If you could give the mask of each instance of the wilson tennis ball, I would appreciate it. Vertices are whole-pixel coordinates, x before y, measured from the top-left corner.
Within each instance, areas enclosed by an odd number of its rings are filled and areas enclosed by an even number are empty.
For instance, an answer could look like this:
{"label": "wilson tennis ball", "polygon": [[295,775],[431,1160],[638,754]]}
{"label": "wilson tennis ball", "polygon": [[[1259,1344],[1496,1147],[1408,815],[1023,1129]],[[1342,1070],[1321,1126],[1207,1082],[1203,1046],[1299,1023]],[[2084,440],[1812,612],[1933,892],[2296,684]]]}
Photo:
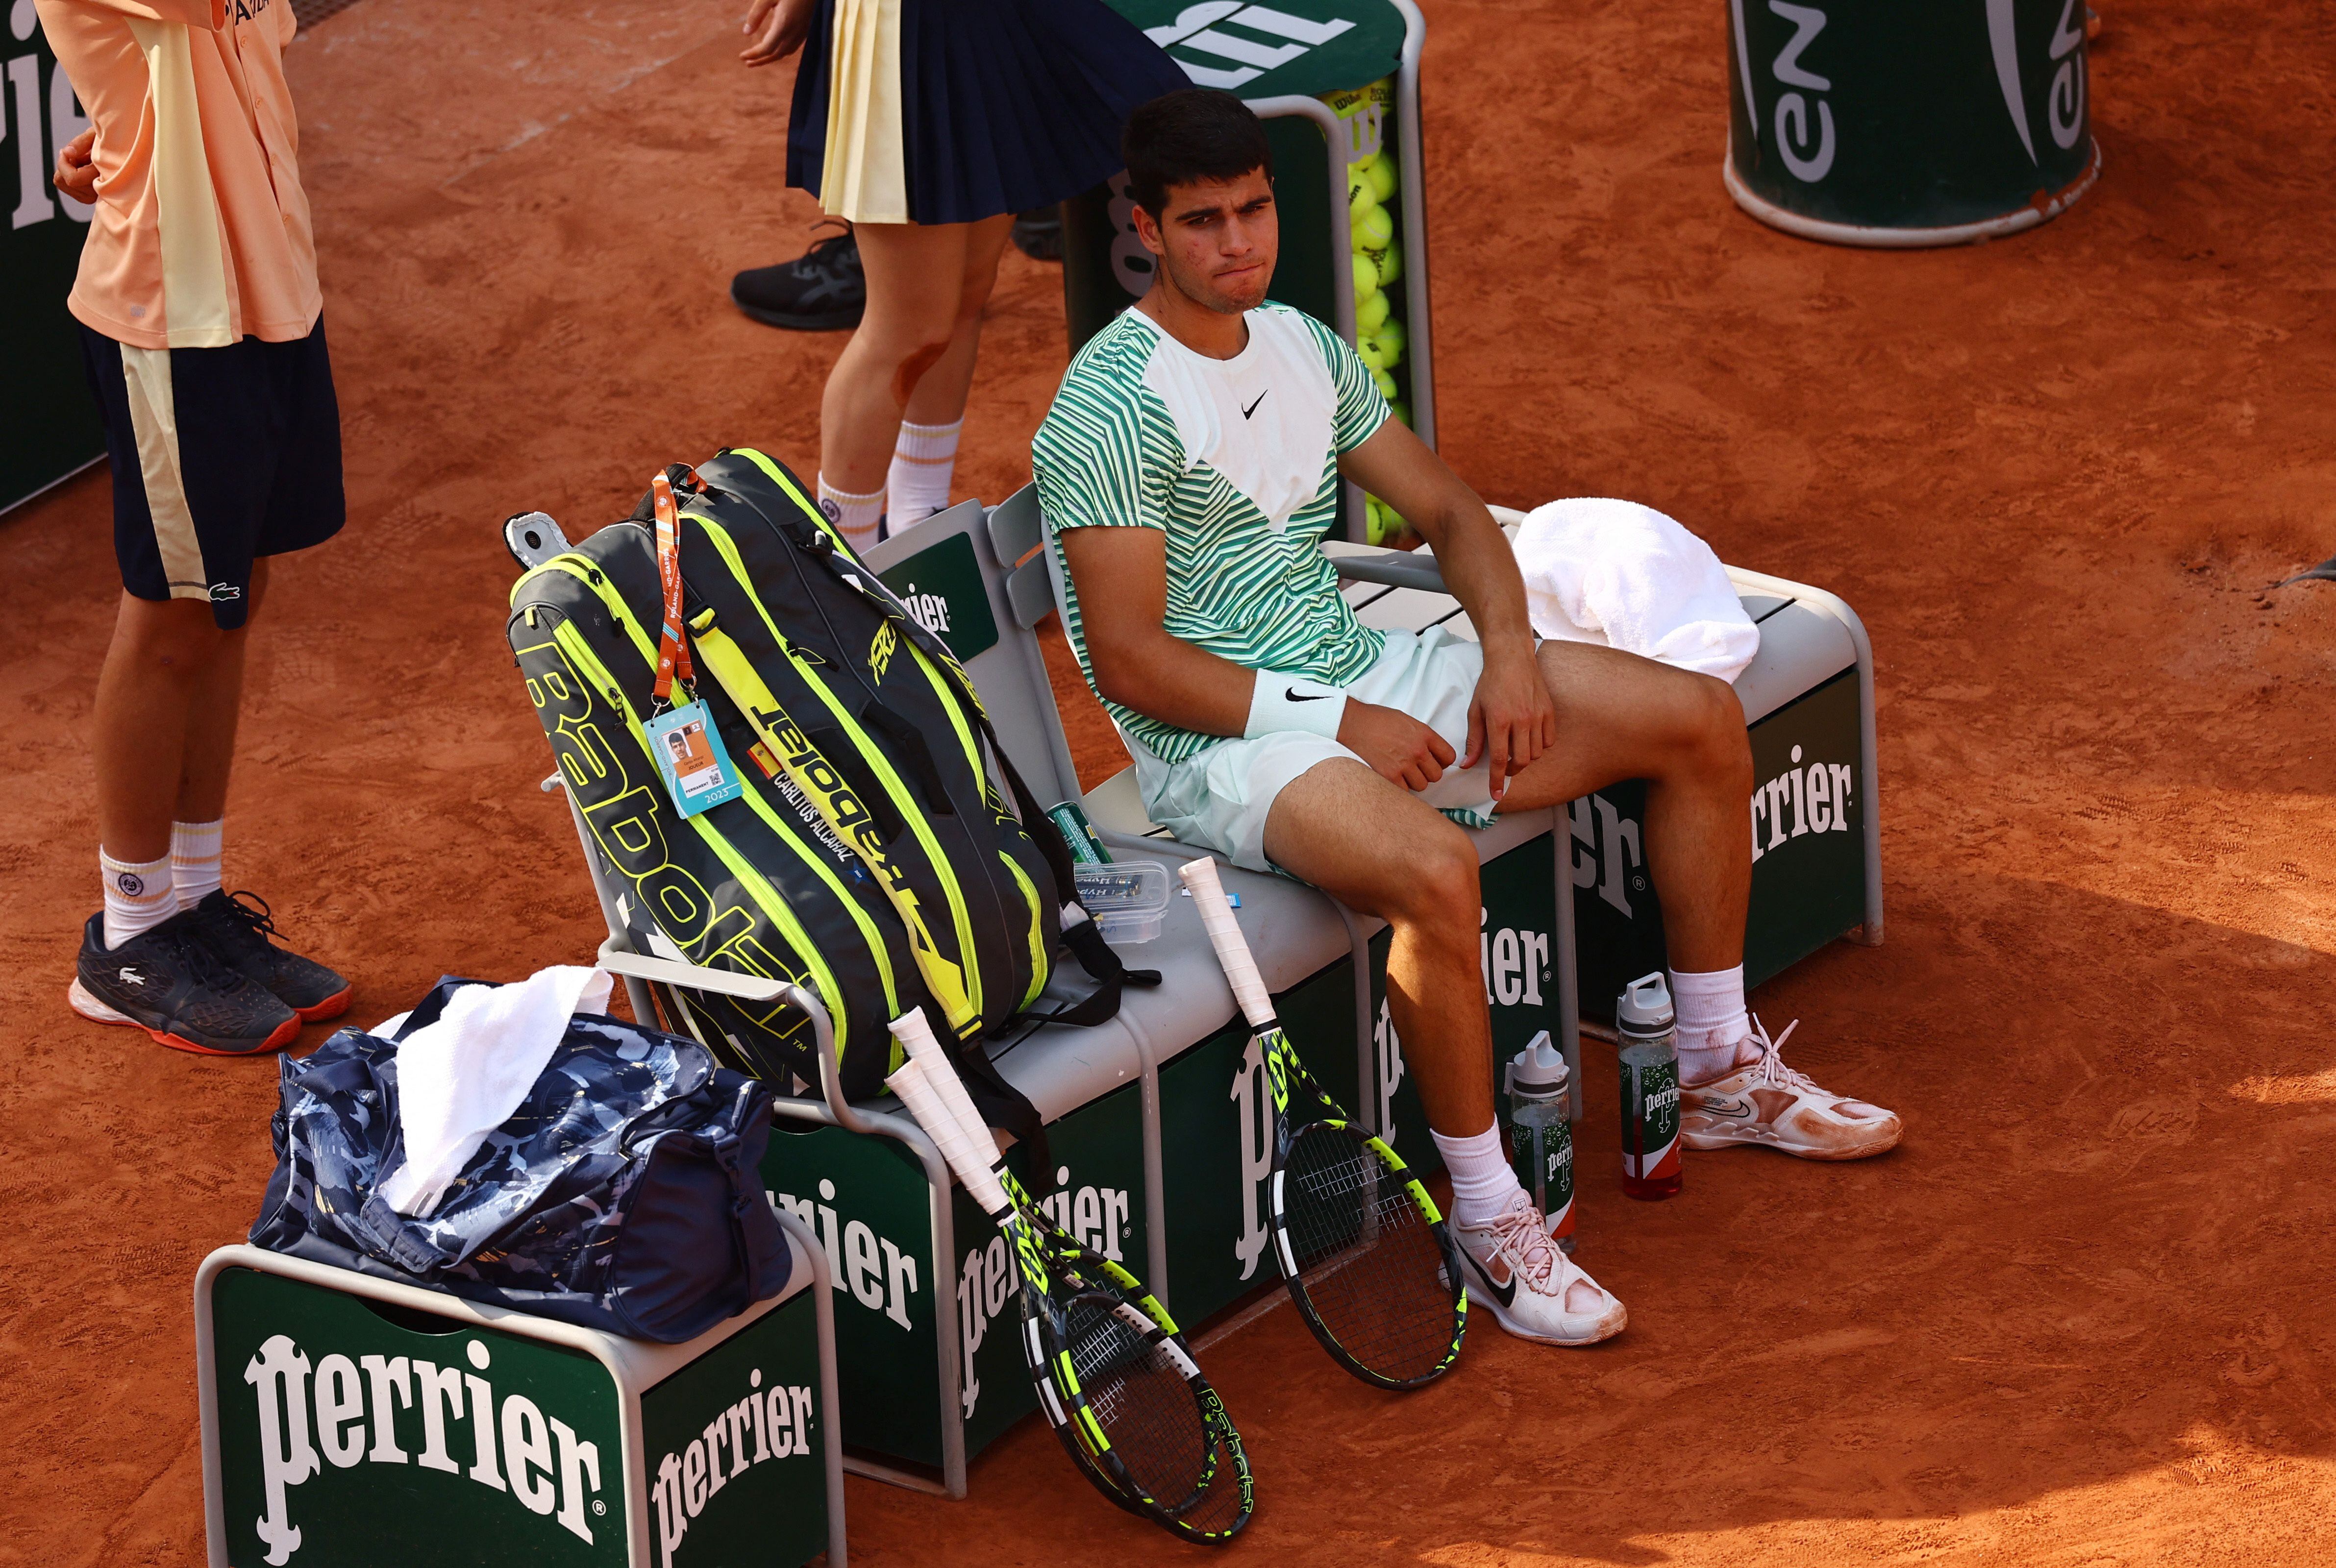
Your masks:
{"label": "wilson tennis ball", "polygon": [[1374,546],[1384,546],[1396,531],[1390,525],[1390,516],[1384,505],[1376,497],[1367,498],[1367,541]]}
{"label": "wilson tennis ball", "polygon": [[1366,336],[1374,336],[1389,317],[1392,304],[1383,290],[1376,288],[1356,301],[1356,324],[1358,332]]}
{"label": "wilson tennis ball", "polygon": [[1403,269],[1401,247],[1399,242],[1391,239],[1383,248],[1363,250],[1361,254],[1371,259],[1375,273],[1375,283],[1383,286],[1392,284],[1401,277]]}
{"label": "wilson tennis ball", "polygon": [[1368,369],[1376,372],[1387,368],[1387,362],[1377,342],[1368,334],[1359,335],[1355,345],[1357,353]]}
{"label": "wilson tennis ball", "polygon": [[1374,201],[1368,209],[1353,216],[1353,230],[1356,247],[1364,250],[1377,250],[1386,248],[1392,241],[1394,233],[1393,219],[1387,209]]}
{"label": "wilson tennis ball", "polygon": [[1376,369],[1372,371],[1374,383],[1383,397],[1392,402],[1396,398],[1398,389],[1391,374],[1386,369]]}
{"label": "wilson tennis ball", "polygon": [[1361,166],[1378,200],[1384,204],[1391,199],[1397,187],[1398,170],[1395,161],[1384,149],[1368,160]]}
{"label": "wilson tennis ball", "polygon": [[1401,361],[1406,345],[1407,335],[1402,322],[1390,317],[1378,325],[1370,334],[1386,367],[1391,370]]}
{"label": "wilson tennis ball", "polygon": [[1358,299],[1378,286],[1380,282],[1378,268],[1369,254],[1358,253],[1351,257],[1355,295]]}
{"label": "wilson tennis ball", "polygon": [[1363,223],[1368,213],[1380,210],[1378,201],[1368,179],[1350,167],[1348,173],[1348,195],[1350,220],[1358,227]]}

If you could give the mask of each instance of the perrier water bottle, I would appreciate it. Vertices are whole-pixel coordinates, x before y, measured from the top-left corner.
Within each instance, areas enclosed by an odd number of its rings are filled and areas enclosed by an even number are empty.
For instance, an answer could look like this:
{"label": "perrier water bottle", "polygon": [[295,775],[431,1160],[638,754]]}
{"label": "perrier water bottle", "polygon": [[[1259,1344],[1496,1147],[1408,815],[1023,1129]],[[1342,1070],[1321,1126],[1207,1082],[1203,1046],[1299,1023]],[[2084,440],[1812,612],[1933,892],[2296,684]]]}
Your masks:
{"label": "perrier water bottle", "polygon": [[1681,1191],[1679,1082],[1674,1011],[1664,974],[1660,970],[1628,984],[1618,1000],[1616,1021],[1620,1054],[1622,1188],[1627,1196],[1650,1201],[1667,1198]]}

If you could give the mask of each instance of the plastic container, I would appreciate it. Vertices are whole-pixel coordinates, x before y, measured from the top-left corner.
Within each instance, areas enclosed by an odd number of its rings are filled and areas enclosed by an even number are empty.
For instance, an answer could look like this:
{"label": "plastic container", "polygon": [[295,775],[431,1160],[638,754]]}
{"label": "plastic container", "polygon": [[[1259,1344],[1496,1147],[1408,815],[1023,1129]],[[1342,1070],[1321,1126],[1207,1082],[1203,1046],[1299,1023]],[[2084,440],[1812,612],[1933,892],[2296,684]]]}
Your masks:
{"label": "plastic container", "polygon": [[1124,860],[1103,865],[1078,865],[1073,871],[1080,901],[1093,916],[1101,935],[1110,943],[1142,944],[1156,938],[1161,932],[1170,895],[1171,879],[1163,864],[1150,860]]}
{"label": "plastic container", "polygon": [[1544,1215],[1544,1227],[1562,1251],[1571,1254],[1575,1247],[1573,1152],[1569,1118],[1569,1076],[1564,1058],[1543,1030],[1508,1064],[1505,1087],[1510,1101],[1513,1159],[1521,1183],[1534,1197]]}
{"label": "plastic container", "polygon": [[1621,1075],[1622,1186],[1626,1195],[1645,1200],[1665,1199],[1681,1191],[1679,1083],[1674,1010],[1664,973],[1659,970],[1629,983],[1618,1000],[1616,1015]]}

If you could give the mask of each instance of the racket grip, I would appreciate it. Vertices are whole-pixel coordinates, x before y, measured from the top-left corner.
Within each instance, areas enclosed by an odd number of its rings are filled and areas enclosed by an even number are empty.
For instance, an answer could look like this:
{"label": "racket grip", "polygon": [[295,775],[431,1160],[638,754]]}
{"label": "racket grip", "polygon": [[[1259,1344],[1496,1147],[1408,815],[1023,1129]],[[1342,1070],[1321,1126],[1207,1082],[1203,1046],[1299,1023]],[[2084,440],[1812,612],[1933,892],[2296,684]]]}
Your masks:
{"label": "racket grip", "polygon": [[1184,862],[1178,869],[1178,876],[1190,891],[1207,934],[1242,1012],[1253,1029],[1262,1029],[1274,1020],[1274,1010],[1250,949],[1222,889],[1214,858],[1203,857]]}
{"label": "racket grip", "polygon": [[955,1067],[931,1031],[920,1007],[913,1007],[887,1026],[921,1070],[926,1083],[966,1135],[970,1148],[981,1157],[984,1170],[992,1169],[999,1157],[986,1120],[975,1107]]}
{"label": "racket grip", "polygon": [[930,1084],[920,1065],[912,1059],[884,1080],[940,1150],[968,1194],[989,1215],[1004,1214],[1008,1205],[1007,1196]]}

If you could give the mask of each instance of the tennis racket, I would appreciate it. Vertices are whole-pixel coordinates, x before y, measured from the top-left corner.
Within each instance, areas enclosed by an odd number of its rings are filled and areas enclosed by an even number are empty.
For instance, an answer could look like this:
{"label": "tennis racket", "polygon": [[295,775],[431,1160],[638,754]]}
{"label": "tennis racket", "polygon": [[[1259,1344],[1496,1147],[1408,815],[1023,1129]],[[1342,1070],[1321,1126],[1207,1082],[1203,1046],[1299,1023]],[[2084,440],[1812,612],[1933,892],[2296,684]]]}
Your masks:
{"label": "tennis racket", "polygon": [[1083,1474],[1115,1504],[1186,1539],[1214,1544],[1228,1541],[1247,1524],[1253,1508],[1253,1481],[1242,1443],[1220,1398],[1202,1377],[1173,1319],[1131,1273],[1078,1244],[1035,1207],[998,1154],[994,1141],[919,1009],[891,1025],[910,1059],[886,1080],[941,1150],[970,1195],[997,1221],[1017,1260],[1026,1358],[1041,1409]]}
{"label": "tennis racket", "polygon": [[[1455,1243],[1433,1200],[1387,1144],[1353,1123],[1305,1068],[1275,1017],[1271,1001],[1224,894],[1213,859],[1203,857],[1178,868],[1264,1059],[1270,1088],[1275,1155],[1269,1185],[1269,1219],[1277,1261],[1291,1296],[1314,1335],[1337,1361],[1368,1383],[1395,1390],[1416,1389],[1438,1378],[1455,1363],[1466,1329],[1467,1302]],[[1316,1103],[1314,1118],[1291,1126],[1292,1087],[1302,1088]]]}

